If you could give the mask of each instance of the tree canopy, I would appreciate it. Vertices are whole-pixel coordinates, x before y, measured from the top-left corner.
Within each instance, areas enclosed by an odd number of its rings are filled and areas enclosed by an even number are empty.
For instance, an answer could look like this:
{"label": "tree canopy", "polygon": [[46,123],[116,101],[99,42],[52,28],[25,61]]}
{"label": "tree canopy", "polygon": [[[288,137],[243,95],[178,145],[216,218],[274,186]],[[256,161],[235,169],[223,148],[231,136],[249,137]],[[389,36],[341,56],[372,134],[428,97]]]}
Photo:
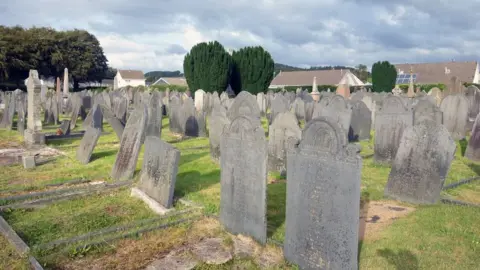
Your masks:
{"label": "tree canopy", "polygon": [[373,64],[372,69],[372,85],[373,91],[378,92],[388,92],[392,90],[395,86],[396,79],[397,73],[395,66],[391,64],[387,61],[380,61]]}
{"label": "tree canopy", "polygon": [[232,88],[237,94],[243,90],[247,91],[253,94],[256,94],[260,92],[264,92],[268,87],[273,79],[274,69],[274,62],[270,54],[258,45],[257,47],[248,47],[242,48],[238,51],[234,51],[232,55],[233,62],[232,65],[232,70],[230,82]]}
{"label": "tree canopy", "polygon": [[51,76],[58,77],[63,75],[64,68],[68,68],[70,77],[74,84],[74,88],[77,89],[80,82],[91,81],[99,81],[104,78],[108,69],[107,60],[100,44],[95,36],[86,31],[77,29],[66,31],[57,31],[51,28],[32,28],[26,29],[19,26],[11,27],[0,26],[0,81],[6,81],[15,82],[18,86],[27,77],[30,69],[34,69],[38,70],[40,75],[47,77]]}
{"label": "tree canopy", "polygon": [[183,65],[185,77],[189,87],[193,91],[200,89],[202,89],[207,92],[223,91],[227,88],[231,70],[231,57],[220,43],[216,41],[208,42],[197,43],[185,56]]}

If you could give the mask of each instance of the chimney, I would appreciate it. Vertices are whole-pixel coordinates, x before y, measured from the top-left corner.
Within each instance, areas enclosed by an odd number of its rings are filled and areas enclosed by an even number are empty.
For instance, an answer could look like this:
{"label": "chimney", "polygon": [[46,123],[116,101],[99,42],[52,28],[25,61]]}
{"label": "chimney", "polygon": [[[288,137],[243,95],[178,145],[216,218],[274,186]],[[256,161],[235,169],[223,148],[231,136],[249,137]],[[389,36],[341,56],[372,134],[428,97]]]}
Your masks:
{"label": "chimney", "polygon": [[445,74],[450,74],[450,70],[446,67],[445,68]]}

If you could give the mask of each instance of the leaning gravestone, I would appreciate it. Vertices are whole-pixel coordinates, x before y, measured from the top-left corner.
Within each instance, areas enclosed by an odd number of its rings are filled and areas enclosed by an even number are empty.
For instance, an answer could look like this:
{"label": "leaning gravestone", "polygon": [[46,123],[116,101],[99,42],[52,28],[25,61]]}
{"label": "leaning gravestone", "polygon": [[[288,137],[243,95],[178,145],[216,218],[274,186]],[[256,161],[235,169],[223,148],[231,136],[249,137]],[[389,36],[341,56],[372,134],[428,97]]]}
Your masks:
{"label": "leaning gravestone", "polygon": [[288,153],[287,172],[288,184],[286,206],[286,222],[284,248],[284,255],[287,260],[298,265],[300,269],[357,269],[358,239],[358,233],[360,213],[360,188],[362,163],[358,147],[347,142],[347,136],[342,128],[336,120],[319,117],[308,123],[303,132],[302,139],[296,150]]}
{"label": "leaning gravestone", "polygon": [[85,133],[84,134],[77,151],[76,157],[79,162],[83,164],[88,164],[90,160],[93,151],[97,143],[99,138],[101,135],[101,130],[97,128],[91,127],[93,126],[88,126]]}
{"label": "leaning gravestone", "polygon": [[210,115],[208,123],[209,127],[208,130],[210,150],[210,155],[214,161],[219,161],[220,155],[220,143],[223,132],[226,126],[227,126],[231,123],[226,115],[226,111],[224,107],[218,104],[213,107],[211,117]]}
{"label": "leaning gravestone", "polygon": [[105,118],[106,120],[113,129],[116,134],[118,139],[120,140],[121,139],[125,128],[122,122],[117,118],[114,115],[108,107],[109,106],[101,105],[100,106],[102,110],[102,114]]}
{"label": "leaning gravestone", "polygon": [[478,114],[474,123],[469,142],[464,156],[473,161],[480,161],[480,114]]}
{"label": "leaning gravestone", "polygon": [[162,112],[161,108],[162,104],[160,102],[159,93],[156,91],[152,93],[152,94],[148,101],[148,121],[145,134],[147,136],[155,136],[160,138],[161,134],[162,124]]}
{"label": "leaning gravestone", "polygon": [[70,120],[62,120],[62,122],[59,128],[63,135],[69,135],[70,131]]}
{"label": "leaning gravestone", "polygon": [[99,104],[95,103],[92,108],[87,115],[87,116],[82,126],[86,129],[87,127],[91,126],[98,129],[103,130],[103,114],[101,108]]}
{"label": "leaning gravestone", "polygon": [[[249,235],[261,243],[265,243],[267,238],[266,229],[266,205],[267,161],[267,148],[264,131],[258,118],[247,115],[242,115],[235,118],[225,129],[221,141],[221,155],[220,159],[221,167],[221,189],[220,212],[220,221],[231,233]],[[256,105],[256,101],[252,100]]]}
{"label": "leaning gravestone", "polygon": [[70,124],[70,129],[73,130],[76,126],[76,122],[78,118],[81,108],[82,103],[82,99],[77,92],[72,95],[72,110]]}
{"label": "leaning gravestone", "polygon": [[387,185],[385,189],[385,196],[410,203],[433,204],[439,200],[441,191],[456,150],[456,145],[446,128],[442,125],[429,120],[425,120],[419,124],[408,128],[404,131],[398,151],[392,166]]}
{"label": "leaning gravestone", "polygon": [[371,131],[372,121],[371,116],[371,112],[366,105],[361,99],[352,102],[352,112],[351,125],[350,123],[351,128],[349,131],[349,140],[352,141],[370,140],[371,136],[370,131]]}
{"label": "leaning gravestone", "polygon": [[125,127],[120,143],[120,148],[116,158],[116,160],[111,173],[111,177],[116,180],[124,180],[131,179],[135,170],[141,146],[141,142],[147,123],[147,109],[145,105],[139,105],[130,116]]}
{"label": "leaning gravestone", "polygon": [[163,141],[158,136],[147,136],[145,142],[145,149],[142,170],[141,172],[139,188],[149,196],[166,208],[170,208],[173,203],[173,197],[180,156],[180,151],[169,144]]}
{"label": "leaning gravestone", "polygon": [[407,128],[413,125],[413,112],[412,108],[408,107],[400,97],[396,96],[388,96],[377,109],[375,120],[374,154],[375,163],[389,163],[394,160],[404,131]]}
{"label": "leaning gravestone", "polygon": [[260,119],[260,110],[257,103],[255,96],[254,96],[249,93],[245,91],[241,91],[235,98],[233,102],[227,112],[227,116],[231,121],[237,117],[243,115],[249,115],[256,118]]}
{"label": "leaning gravestone", "polygon": [[301,130],[298,124],[298,120],[292,112],[278,113],[269,129],[268,152],[268,171],[280,172],[282,174],[286,173],[287,159],[287,152],[295,146],[301,140]]}
{"label": "leaning gravestone", "polygon": [[414,107],[414,125],[416,125],[421,123],[425,121],[433,121],[439,124],[443,124],[443,114],[441,110],[433,103],[429,101],[425,100],[420,100]]}
{"label": "leaning gravestone", "polygon": [[451,134],[454,140],[460,140],[466,137],[466,127],[468,119],[469,102],[466,97],[462,94],[457,94],[455,95],[449,95],[445,97],[442,101],[440,108],[443,113],[443,123],[447,129]]}

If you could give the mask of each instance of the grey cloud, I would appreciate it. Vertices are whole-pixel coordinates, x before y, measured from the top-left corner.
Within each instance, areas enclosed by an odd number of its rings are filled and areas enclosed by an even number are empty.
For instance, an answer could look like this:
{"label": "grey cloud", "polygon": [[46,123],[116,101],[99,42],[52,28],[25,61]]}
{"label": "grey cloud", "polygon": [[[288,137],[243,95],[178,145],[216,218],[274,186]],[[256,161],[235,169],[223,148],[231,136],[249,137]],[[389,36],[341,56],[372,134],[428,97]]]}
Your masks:
{"label": "grey cloud", "polygon": [[165,53],[170,54],[186,54],[187,52],[187,50],[181,46],[177,44],[171,44],[165,51]]}

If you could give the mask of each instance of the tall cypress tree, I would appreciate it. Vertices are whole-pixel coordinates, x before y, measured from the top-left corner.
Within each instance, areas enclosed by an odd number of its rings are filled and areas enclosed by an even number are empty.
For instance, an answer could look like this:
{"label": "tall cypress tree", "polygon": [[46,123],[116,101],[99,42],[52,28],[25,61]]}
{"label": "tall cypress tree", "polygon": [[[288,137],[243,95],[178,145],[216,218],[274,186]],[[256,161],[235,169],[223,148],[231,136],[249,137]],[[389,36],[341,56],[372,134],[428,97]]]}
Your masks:
{"label": "tall cypress tree", "polygon": [[230,74],[231,72],[231,57],[220,43],[216,41],[208,42],[209,43],[204,42],[196,44],[185,57],[183,65],[184,69],[184,74],[188,85],[191,91],[202,89],[207,92],[223,91],[227,88]]}
{"label": "tall cypress tree", "polygon": [[232,67],[232,73],[230,83],[234,91],[238,93],[243,90],[254,94],[265,91],[270,84],[273,78],[274,66],[274,62],[270,54],[260,46],[248,47],[243,48],[238,51],[234,51],[232,55],[233,62]]}
{"label": "tall cypress tree", "polygon": [[372,83],[373,91],[378,92],[390,92],[395,86],[397,76],[397,72],[395,66],[391,64],[387,61],[380,61],[373,64],[372,69]]}

